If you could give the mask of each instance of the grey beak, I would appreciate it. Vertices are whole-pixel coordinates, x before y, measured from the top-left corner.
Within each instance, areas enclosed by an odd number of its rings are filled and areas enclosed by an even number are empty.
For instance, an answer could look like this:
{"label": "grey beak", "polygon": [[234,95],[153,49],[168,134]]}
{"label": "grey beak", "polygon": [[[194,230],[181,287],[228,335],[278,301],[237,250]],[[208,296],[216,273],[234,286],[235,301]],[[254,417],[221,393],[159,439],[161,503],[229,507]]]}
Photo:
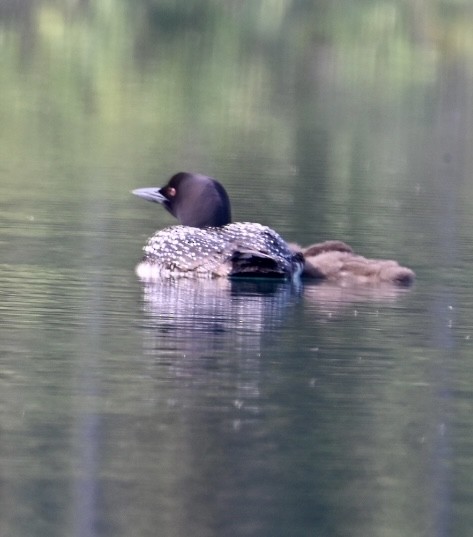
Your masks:
{"label": "grey beak", "polygon": [[146,200],[162,204],[167,201],[166,197],[160,193],[160,188],[152,187],[142,188],[136,189],[131,191],[131,193]]}

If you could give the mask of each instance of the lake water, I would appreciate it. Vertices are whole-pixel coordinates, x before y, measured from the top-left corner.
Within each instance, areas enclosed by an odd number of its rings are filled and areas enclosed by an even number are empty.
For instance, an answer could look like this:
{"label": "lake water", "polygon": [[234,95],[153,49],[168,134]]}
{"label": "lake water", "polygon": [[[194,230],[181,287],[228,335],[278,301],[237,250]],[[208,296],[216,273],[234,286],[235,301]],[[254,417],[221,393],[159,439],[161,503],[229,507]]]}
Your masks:
{"label": "lake water", "polygon": [[[473,210],[473,12],[467,0],[426,2],[199,1],[112,0],[63,2],[12,0],[0,3],[0,241],[2,249],[0,264],[0,535],[64,537],[175,536],[468,537],[473,525]],[[131,189],[162,184],[179,170],[198,171],[219,178],[231,195],[234,219],[268,224],[289,240],[305,245],[330,238],[343,239],[367,256],[397,259],[417,272],[414,288],[343,288],[328,285],[222,281],[143,284],[133,274],[147,236],[174,222],[163,209],[131,196]]]}

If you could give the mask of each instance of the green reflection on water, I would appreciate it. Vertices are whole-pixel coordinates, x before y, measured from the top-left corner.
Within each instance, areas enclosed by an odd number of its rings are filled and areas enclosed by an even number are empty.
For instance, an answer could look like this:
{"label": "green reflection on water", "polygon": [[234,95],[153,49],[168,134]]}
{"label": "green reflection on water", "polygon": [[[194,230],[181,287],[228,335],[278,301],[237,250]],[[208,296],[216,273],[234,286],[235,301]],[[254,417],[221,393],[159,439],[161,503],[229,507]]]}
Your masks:
{"label": "green reflection on water", "polygon": [[[3,184],[26,185],[34,178],[57,189],[56,194],[68,197],[73,189],[88,188],[100,194],[123,191],[142,182],[159,182],[179,168],[206,171],[220,177],[237,192],[250,182],[256,196],[236,206],[244,220],[256,214],[260,200],[274,205],[279,229],[307,226],[307,241],[316,234],[343,236],[374,235],[386,211],[389,219],[412,212],[407,203],[399,208],[380,204],[380,200],[407,191],[411,196],[432,177],[412,176],[412,170],[424,167],[431,134],[446,126],[440,110],[458,101],[459,91],[442,92],[441,81],[450,79],[452,70],[459,84],[465,80],[462,107],[472,101],[470,62],[472,51],[467,3],[434,2],[422,7],[402,2],[325,3],[278,1],[232,3],[119,2],[38,2],[6,3],[0,11],[1,59],[0,58]],[[404,247],[402,235],[415,224],[400,217],[391,229],[392,239]],[[464,116],[462,125],[451,125],[452,141],[461,136],[471,139],[471,119]],[[350,207],[373,206],[373,225],[357,220]],[[437,140],[442,155],[462,157],[457,145]],[[287,216],[294,204],[302,218],[292,223]],[[325,206],[340,206],[330,219]],[[303,219],[307,213],[314,216],[308,227]]]}
{"label": "green reflection on water", "polygon": [[[460,296],[470,285],[471,180],[473,24],[469,2],[315,2],[270,0],[246,2],[183,1],[10,2],[0,4],[0,128],[2,199],[2,301],[4,356],[0,378],[4,391],[2,476],[6,481],[6,527],[61,535],[72,526],[71,534],[117,535],[137,528],[154,535],[158,524],[177,535],[199,535],[240,534],[301,535],[315,526],[325,535],[423,535],[449,509],[449,478],[444,476],[443,423],[448,390],[439,395],[452,372],[441,365],[450,348],[464,343],[459,359],[468,364],[471,353],[465,342],[471,325],[471,298]],[[173,322],[157,326],[140,310],[141,290],[133,279],[132,268],[145,234],[171,221],[165,213],[140,212],[127,192],[133,187],[159,183],[178,169],[198,170],[222,178],[234,197],[235,213],[242,220],[261,220],[301,243],[336,237],[355,242],[365,254],[401,257],[419,271],[422,293],[376,317],[372,306],[358,322],[350,309],[332,322],[316,310],[327,303],[306,290],[304,308],[287,317],[291,332],[268,331],[270,341],[244,349],[249,337],[234,317],[235,331],[206,333],[198,342],[205,350],[195,365],[168,334]],[[471,368],[460,369],[454,426],[469,430]],[[460,331],[450,332],[444,318],[451,297],[424,287],[431,283],[455,285]],[[465,517],[471,487],[466,477],[458,476],[454,512]],[[468,434],[452,437],[462,453],[461,468],[471,469]],[[319,360],[307,349],[322,348]],[[72,519],[83,513],[84,527]],[[240,416],[238,405],[252,403]],[[431,483],[447,490],[428,490]],[[194,333],[185,342],[195,346]]]}

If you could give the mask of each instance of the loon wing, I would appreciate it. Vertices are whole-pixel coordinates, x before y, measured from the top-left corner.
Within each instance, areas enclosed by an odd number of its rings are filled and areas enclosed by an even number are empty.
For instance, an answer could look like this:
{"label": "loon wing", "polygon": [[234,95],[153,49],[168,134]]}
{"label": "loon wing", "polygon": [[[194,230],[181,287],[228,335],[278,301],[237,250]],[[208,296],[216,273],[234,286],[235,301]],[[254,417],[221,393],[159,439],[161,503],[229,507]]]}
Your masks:
{"label": "loon wing", "polygon": [[239,249],[234,251],[231,257],[231,270],[229,275],[231,278],[248,277],[283,278],[289,273],[284,263],[270,255],[257,250]]}

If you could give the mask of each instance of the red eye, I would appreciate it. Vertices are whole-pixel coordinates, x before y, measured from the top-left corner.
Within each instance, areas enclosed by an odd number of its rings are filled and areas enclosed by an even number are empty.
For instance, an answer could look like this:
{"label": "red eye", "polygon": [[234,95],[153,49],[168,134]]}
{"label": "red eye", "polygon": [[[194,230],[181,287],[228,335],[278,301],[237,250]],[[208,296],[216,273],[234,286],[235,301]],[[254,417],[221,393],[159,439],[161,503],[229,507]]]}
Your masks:
{"label": "red eye", "polygon": [[176,194],[176,189],[172,187],[168,187],[166,191],[166,194],[170,197],[174,197]]}

